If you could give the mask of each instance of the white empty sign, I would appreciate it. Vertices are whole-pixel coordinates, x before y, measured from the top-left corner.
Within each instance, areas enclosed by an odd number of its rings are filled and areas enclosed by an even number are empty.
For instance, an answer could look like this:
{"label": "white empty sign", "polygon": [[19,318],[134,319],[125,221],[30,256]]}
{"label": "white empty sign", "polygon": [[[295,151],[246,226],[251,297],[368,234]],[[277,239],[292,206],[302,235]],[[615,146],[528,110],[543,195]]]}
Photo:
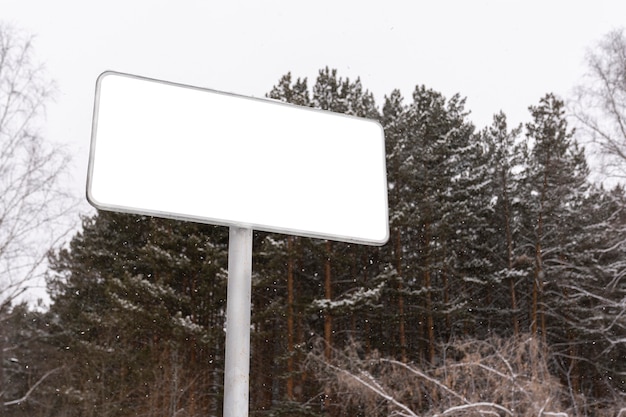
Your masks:
{"label": "white empty sign", "polygon": [[367,244],[384,244],[388,238],[388,214],[384,136],[381,126],[375,121],[266,100],[245,97],[106,71],[97,80],[87,192],[89,202],[100,209],[150,215]]}

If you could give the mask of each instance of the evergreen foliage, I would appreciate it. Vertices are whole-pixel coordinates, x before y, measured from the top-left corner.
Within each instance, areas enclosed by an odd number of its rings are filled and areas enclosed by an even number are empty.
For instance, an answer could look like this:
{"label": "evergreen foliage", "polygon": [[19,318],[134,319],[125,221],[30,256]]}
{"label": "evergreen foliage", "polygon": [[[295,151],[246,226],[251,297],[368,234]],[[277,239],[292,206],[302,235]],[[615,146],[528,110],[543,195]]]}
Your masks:
{"label": "evergreen foliage", "polygon": [[[252,316],[251,405],[252,415],[387,415],[392,404],[361,393],[343,401],[351,380],[325,379],[310,371],[312,353],[326,379],[332,366],[346,366],[352,373],[368,368],[373,380],[387,372],[376,364],[393,362],[395,371],[415,369],[432,380],[416,380],[398,391],[416,415],[433,415],[456,404],[441,387],[466,392],[463,408],[493,392],[490,401],[498,411],[517,403],[534,412],[545,402],[571,415],[601,415],[626,403],[626,364],[625,198],[623,188],[607,190],[590,184],[584,152],[576,143],[566,121],[562,101],[550,93],[530,108],[531,123],[510,129],[504,113],[495,114],[492,125],[479,131],[469,121],[464,99],[457,94],[449,98],[424,86],[417,86],[407,102],[396,89],[387,96],[380,112],[359,79],[351,81],[324,67],[309,90],[308,81],[285,74],[267,96],[285,102],[380,120],[385,131],[388,173],[391,233],[389,242],[381,248],[264,233],[254,233]],[[42,382],[38,395],[9,410],[16,416],[44,408],[50,416],[192,416],[221,414],[227,250],[227,228],[100,211],[87,219],[68,247],[52,254],[49,285],[53,303],[48,313],[18,311],[7,343],[22,343],[17,327],[43,335],[35,345],[47,362],[37,364],[38,376],[53,368],[60,370]],[[16,380],[16,393],[28,374],[5,359],[2,367]],[[486,375],[481,390],[472,391],[465,369],[474,368],[475,376]],[[22,350],[15,360],[37,362],[31,351]],[[506,375],[506,391],[486,366]],[[541,362],[526,365],[531,356]]]}

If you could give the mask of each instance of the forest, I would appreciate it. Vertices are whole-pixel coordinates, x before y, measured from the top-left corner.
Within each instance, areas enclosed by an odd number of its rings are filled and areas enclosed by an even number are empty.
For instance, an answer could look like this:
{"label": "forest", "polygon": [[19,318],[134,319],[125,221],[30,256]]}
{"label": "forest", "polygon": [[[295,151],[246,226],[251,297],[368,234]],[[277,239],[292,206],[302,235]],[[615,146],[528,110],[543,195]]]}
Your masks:
{"label": "forest", "polygon": [[[589,180],[588,160],[568,121],[564,101],[550,92],[529,105],[529,123],[511,127],[504,112],[495,114],[491,125],[480,129],[472,124],[462,95],[448,96],[419,84],[408,98],[394,89],[379,106],[359,79],[348,79],[326,66],[313,81],[286,73],[266,95],[270,99],[378,120],[385,130],[391,239],[380,247],[258,232],[254,232],[251,345],[250,412],[252,416],[616,416],[626,408],[626,244],[626,196],[621,186],[606,188]],[[121,416],[222,416],[228,227],[101,211],[81,219],[82,225],[65,246],[48,252],[47,286],[52,302],[48,309],[34,309],[23,303],[5,303],[0,310],[0,415],[13,416]]]}

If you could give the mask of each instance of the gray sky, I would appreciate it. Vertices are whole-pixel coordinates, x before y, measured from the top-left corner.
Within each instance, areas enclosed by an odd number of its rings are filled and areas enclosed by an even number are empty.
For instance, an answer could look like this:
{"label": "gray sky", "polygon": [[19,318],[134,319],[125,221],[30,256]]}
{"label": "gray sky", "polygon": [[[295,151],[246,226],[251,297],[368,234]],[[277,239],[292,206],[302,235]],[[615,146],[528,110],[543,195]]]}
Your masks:
{"label": "gray sky", "polygon": [[46,65],[49,75],[58,83],[59,93],[55,102],[50,103],[42,132],[48,140],[69,144],[74,155],[71,188],[84,203],[81,207],[83,214],[91,210],[84,198],[95,83],[97,76],[106,69],[261,98],[289,70],[296,77],[308,77],[311,86],[319,70],[325,66],[337,69],[341,77],[360,77],[365,87],[374,93],[379,107],[394,88],[400,89],[408,103],[415,85],[423,84],[449,96],[458,93],[466,97],[472,119],[479,129],[490,124],[492,115],[502,109],[513,123],[528,121],[527,108],[549,91],[567,97],[584,72],[583,61],[586,49],[593,46],[607,31],[626,25],[626,3],[622,0],[567,1],[529,0],[365,1],[318,0],[314,1],[273,0],[260,1],[128,0],[89,1],[84,0],[0,0],[0,20],[36,36],[35,51],[38,59]]}
{"label": "gray sky", "polygon": [[513,123],[527,121],[527,108],[549,91],[566,97],[582,76],[584,52],[608,31],[626,23],[626,3],[620,0],[570,1],[527,0],[370,1],[307,1],[271,0],[267,1],[133,0],[86,1],[82,0],[0,0],[1,20],[36,35],[35,52],[59,87],[59,95],[54,103],[50,103],[43,131],[50,140],[71,144],[75,153],[73,174],[77,196],[83,196],[90,136],[94,85],[97,76],[107,69],[261,98],[289,70],[295,76],[308,77],[311,85],[319,69],[325,66],[338,69],[340,76],[352,78],[361,77],[364,86],[375,94],[379,107],[392,89],[399,88],[408,102],[415,85],[424,84],[449,96],[457,92],[466,97],[472,120],[480,128],[489,124],[494,113],[502,109]]}

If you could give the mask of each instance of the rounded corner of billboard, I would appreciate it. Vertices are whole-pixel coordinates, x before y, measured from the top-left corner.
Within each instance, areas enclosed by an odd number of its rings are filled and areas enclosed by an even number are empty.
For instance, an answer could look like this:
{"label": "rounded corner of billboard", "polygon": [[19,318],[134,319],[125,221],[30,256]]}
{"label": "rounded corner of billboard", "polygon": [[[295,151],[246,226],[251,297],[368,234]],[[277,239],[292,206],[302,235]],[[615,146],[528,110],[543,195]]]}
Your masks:
{"label": "rounded corner of billboard", "polygon": [[86,194],[85,194],[87,202],[92,206],[97,209],[105,209],[105,205],[98,201],[98,199],[94,197],[90,184],[88,184],[86,190]]}
{"label": "rounded corner of billboard", "polygon": [[376,119],[369,118],[368,120],[378,126],[378,127],[384,135],[384,128],[381,122],[382,121],[380,121]]}
{"label": "rounded corner of billboard", "polygon": [[366,118],[365,120],[376,126],[380,133],[380,136],[383,140],[384,142],[385,136],[384,128],[382,124],[379,120],[370,118]]}
{"label": "rounded corner of billboard", "polygon": [[387,226],[381,238],[377,239],[373,239],[371,242],[372,245],[377,246],[383,246],[389,241],[390,235],[389,229]]}
{"label": "rounded corner of billboard", "polygon": [[[101,73],[97,76],[96,82],[97,90],[101,89],[104,82],[108,79],[115,78],[119,79],[121,77],[129,77],[129,75],[124,73],[112,70],[106,70]],[[112,80],[111,82],[116,82]]]}
{"label": "rounded corner of billboard", "polygon": [[112,76],[119,75],[119,73],[111,70],[105,70],[99,74],[96,80],[96,82],[98,85],[102,83],[103,80],[107,77]]}

